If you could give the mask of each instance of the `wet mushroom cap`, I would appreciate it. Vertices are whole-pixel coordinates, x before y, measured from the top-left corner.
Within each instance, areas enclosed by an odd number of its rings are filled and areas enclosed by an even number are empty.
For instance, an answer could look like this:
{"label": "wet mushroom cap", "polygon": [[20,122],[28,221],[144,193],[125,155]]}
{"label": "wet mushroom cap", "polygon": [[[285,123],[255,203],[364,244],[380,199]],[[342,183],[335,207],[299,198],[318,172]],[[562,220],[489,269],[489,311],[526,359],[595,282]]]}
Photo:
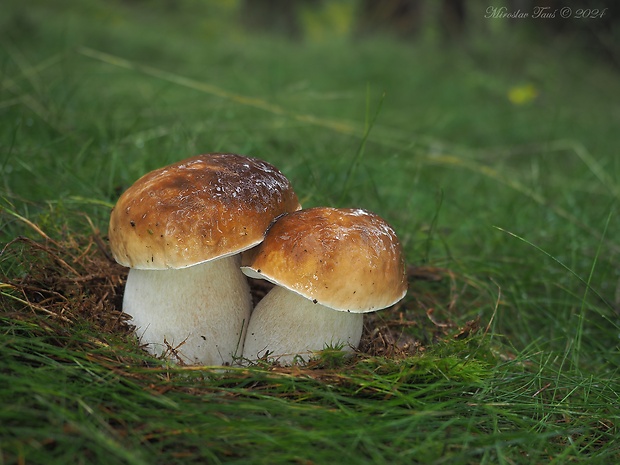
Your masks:
{"label": "wet mushroom cap", "polygon": [[196,156],[150,172],[139,179],[121,195],[111,214],[108,234],[114,258],[124,266],[148,270],[182,268],[241,252],[261,242],[265,231],[276,216],[301,208],[289,181],[277,168],[262,160],[229,153],[214,153]]}
{"label": "wet mushroom cap", "polygon": [[393,229],[381,218],[375,214],[361,209],[341,209],[326,207],[318,207],[298,211],[281,216],[270,228],[263,242],[258,246],[244,253],[242,259],[242,271],[250,277],[265,279],[299,294],[315,302],[336,310],[363,313],[385,308],[401,300],[407,292],[407,283],[404,258],[401,245]]}

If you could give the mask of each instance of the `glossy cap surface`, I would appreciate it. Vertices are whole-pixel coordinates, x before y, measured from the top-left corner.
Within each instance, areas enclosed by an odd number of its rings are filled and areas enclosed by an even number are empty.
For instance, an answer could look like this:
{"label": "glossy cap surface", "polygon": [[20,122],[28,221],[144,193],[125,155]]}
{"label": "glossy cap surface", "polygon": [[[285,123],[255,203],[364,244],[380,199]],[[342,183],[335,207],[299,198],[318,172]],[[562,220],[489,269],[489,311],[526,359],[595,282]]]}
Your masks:
{"label": "glossy cap surface", "polygon": [[182,268],[241,252],[261,242],[267,228],[277,216],[301,208],[289,181],[278,169],[264,161],[235,154],[216,153],[196,156],[150,172],[139,179],[121,195],[111,214],[108,235],[113,256],[121,265],[141,269],[157,269]]}
{"label": "glossy cap surface", "polygon": [[400,243],[394,231],[382,218],[366,210],[322,207],[302,210],[282,216],[271,226],[264,240],[259,246],[244,253],[242,259],[242,272],[251,277],[265,279],[295,292],[315,302],[337,310],[363,313],[377,310],[390,306],[403,298],[407,290],[407,283],[404,258]]}

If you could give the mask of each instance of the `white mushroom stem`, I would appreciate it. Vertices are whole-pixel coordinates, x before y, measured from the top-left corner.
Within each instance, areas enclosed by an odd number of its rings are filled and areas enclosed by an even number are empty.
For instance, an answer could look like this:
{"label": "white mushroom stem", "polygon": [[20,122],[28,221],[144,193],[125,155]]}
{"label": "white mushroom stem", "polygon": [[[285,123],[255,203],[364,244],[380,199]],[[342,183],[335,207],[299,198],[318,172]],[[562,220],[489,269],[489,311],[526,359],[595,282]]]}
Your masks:
{"label": "white mushroom stem", "polygon": [[363,314],[335,310],[310,300],[283,287],[276,286],[259,302],[253,311],[247,331],[243,354],[243,359],[254,360],[266,356],[270,359],[276,359],[284,364],[290,364],[299,355],[305,360],[311,357],[312,353],[329,347],[342,346],[342,350],[351,351],[359,345],[363,327]]}
{"label": "white mushroom stem", "polygon": [[182,269],[154,270],[130,269],[125,289],[123,311],[134,319],[129,322],[136,326],[136,333],[149,352],[155,355],[167,354],[169,358],[176,359],[186,364],[213,365],[227,365],[232,363],[235,356],[240,356],[252,306],[249,286],[246,278],[239,269],[239,255],[210,261]]}

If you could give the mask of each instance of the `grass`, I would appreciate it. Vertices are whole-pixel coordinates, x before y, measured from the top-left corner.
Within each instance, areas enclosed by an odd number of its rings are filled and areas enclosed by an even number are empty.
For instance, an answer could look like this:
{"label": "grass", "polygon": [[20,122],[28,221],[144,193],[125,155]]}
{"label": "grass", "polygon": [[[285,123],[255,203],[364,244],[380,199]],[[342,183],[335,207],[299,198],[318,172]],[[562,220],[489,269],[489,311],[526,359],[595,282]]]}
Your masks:
{"label": "grass", "polygon": [[[0,242],[0,463],[333,463],[345,459],[353,463],[615,463],[620,459],[619,428],[619,219],[618,105],[609,97],[618,94],[617,69],[577,53],[572,42],[528,42],[504,30],[492,44],[476,36],[457,46],[397,43],[386,37],[352,42],[341,37],[297,43],[248,34],[233,26],[234,2],[207,6],[186,2],[176,11],[157,1],[147,9],[133,2],[106,3],[89,0],[67,9],[36,1],[27,8],[9,1],[0,23]],[[222,150],[254,155],[275,164],[291,179],[304,205],[362,206],[380,214],[394,226],[405,247],[410,271],[410,293],[399,306],[368,316],[360,350],[350,359],[330,349],[306,366],[282,367],[263,364],[226,370],[170,366],[140,350],[120,309],[125,270],[109,260],[106,233],[109,211],[120,193],[143,173],[189,155]],[[511,91],[530,85],[537,91],[534,100],[514,104]]]}

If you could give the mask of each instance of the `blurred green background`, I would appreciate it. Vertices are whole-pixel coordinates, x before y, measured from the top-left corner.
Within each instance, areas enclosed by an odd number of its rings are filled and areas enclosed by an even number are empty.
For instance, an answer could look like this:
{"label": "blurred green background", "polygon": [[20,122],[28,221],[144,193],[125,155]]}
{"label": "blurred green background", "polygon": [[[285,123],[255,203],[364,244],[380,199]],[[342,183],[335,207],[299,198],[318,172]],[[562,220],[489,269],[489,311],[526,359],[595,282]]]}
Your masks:
{"label": "blurred green background", "polygon": [[[346,456],[354,463],[613,463],[618,459],[620,336],[620,223],[617,206],[620,195],[619,2],[498,1],[212,0],[3,0],[0,17],[0,334],[0,439],[0,462],[32,463],[218,463],[332,463]],[[402,240],[409,265],[441,280],[412,279],[404,307],[371,321],[378,326],[396,322],[405,340],[420,342],[419,351],[402,358],[362,357],[350,366],[336,357],[335,368],[281,373],[262,367],[227,373],[163,369],[96,319],[71,306],[75,297],[62,286],[41,291],[46,284],[67,283],[57,276],[78,249],[82,258],[98,250],[91,238],[101,236],[104,250],[109,212],[119,195],[145,172],[196,154],[216,151],[238,152],[274,163],[291,181],[305,207],[324,205],[367,208],[387,219]],[[46,294],[66,302],[71,325],[63,326],[46,311]],[[34,307],[19,287],[34,270],[43,276]],[[64,255],[43,254],[46,237],[65,245]],[[476,320],[480,331],[460,331]],[[35,242],[11,241],[25,235]]]}
{"label": "blurred green background", "polygon": [[[506,308],[497,315],[501,331],[515,331],[525,345],[541,337],[562,350],[575,335],[578,314],[589,291],[584,281],[591,281],[599,311],[591,314],[589,343],[602,349],[617,344],[617,333],[608,332],[610,322],[617,326],[618,278],[618,219],[614,212],[620,190],[618,78],[618,8],[614,2],[599,2],[597,10],[572,7],[570,19],[560,17],[561,3],[546,1],[556,18],[535,18],[537,2],[326,1],[63,1],[34,1],[5,1],[1,29],[2,92],[0,100],[3,199],[10,209],[38,223],[45,230],[89,230],[84,213],[105,233],[109,211],[119,194],[144,172],[198,153],[227,150],[262,158],[275,164],[291,179],[304,205],[356,206],[374,210],[394,225],[405,246],[409,263],[447,266],[483,282],[489,299],[458,309],[458,317],[487,314],[494,308],[499,288]],[[1,227],[5,241],[22,232],[20,223],[9,217]]]}

